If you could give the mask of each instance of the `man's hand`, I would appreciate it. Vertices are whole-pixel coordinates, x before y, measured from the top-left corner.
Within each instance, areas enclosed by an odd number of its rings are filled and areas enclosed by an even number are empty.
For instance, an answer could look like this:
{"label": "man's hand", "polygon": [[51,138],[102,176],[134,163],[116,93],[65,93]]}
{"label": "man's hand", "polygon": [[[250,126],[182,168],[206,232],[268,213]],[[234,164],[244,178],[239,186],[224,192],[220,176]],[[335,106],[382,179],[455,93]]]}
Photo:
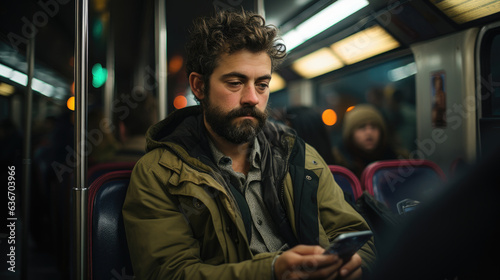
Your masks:
{"label": "man's hand", "polygon": [[344,265],[342,261],[337,255],[329,254],[324,255],[323,253],[325,250],[319,246],[298,245],[279,256],[275,263],[275,272],[276,280],[303,279],[325,279],[332,280],[337,278],[349,280],[360,279],[362,274],[360,266],[361,262],[360,256],[356,254]]}
{"label": "man's hand", "polygon": [[340,269],[340,279],[350,280],[361,279],[362,275],[361,263],[362,263],[361,257],[356,253],[351,257],[351,259],[344,264]]}

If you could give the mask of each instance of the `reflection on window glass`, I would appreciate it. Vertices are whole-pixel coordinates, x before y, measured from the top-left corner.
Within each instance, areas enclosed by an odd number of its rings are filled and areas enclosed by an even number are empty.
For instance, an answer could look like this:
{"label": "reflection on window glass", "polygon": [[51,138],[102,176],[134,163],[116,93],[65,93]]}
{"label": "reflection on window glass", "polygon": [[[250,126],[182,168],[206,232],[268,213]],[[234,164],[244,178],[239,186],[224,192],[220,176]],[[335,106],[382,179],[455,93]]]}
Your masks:
{"label": "reflection on window glass", "polygon": [[416,128],[415,95],[415,80],[416,68],[413,56],[407,56],[378,65],[361,71],[324,82],[318,85],[317,103],[320,110],[333,109],[338,114],[338,122],[330,128],[332,143],[336,147],[342,144],[342,124],[345,113],[352,106],[365,103],[369,103],[379,110],[387,124],[388,140],[395,146],[410,151],[415,150]]}
{"label": "reflection on window glass", "polygon": [[495,116],[499,117],[500,115],[500,87],[496,87],[494,90],[493,100],[492,104],[492,108],[493,116]]}
{"label": "reflection on window glass", "polygon": [[498,35],[493,39],[492,43],[490,57],[491,77],[493,92],[491,103],[491,108],[492,116],[500,117],[500,54],[498,51],[500,48],[500,35]]}

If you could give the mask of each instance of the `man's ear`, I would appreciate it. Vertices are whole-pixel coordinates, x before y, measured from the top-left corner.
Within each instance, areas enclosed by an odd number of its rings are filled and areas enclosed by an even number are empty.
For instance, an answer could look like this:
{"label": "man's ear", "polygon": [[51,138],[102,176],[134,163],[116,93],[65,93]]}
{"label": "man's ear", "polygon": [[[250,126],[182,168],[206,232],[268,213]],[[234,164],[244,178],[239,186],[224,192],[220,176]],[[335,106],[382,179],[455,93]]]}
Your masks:
{"label": "man's ear", "polygon": [[189,81],[191,89],[193,93],[196,97],[199,100],[203,100],[205,96],[204,92],[204,87],[203,76],[200,74],[195,72],[191,72],[189,76]]}

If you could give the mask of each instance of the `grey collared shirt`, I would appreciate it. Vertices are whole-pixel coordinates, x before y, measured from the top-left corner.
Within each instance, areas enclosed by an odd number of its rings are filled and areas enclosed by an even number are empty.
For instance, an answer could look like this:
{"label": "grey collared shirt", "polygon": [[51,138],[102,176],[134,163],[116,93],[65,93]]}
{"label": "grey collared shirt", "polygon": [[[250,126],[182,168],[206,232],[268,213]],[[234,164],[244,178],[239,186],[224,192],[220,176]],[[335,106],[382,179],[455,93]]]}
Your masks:
{"label": "grey collared shirt", "polygon": [[272,252],[286,249],[288,246],[280,236],[277,228],[268,212],[267,208],[264,203],[262,195],[261,176],[261,156],[259,143],[256,138],[250,149],[248,155],[248,159],[251,164],[247,177],[242,173],[234,171],[232,167],[232,159],[224,154],[216,148],[212,141],[209,141],[213,157],[219,169],[229,175],[230,183],[242,193],[249,207],[253,221],[252,226],[252,237],[250,241],[250,248],[254,254],[265,252]]}

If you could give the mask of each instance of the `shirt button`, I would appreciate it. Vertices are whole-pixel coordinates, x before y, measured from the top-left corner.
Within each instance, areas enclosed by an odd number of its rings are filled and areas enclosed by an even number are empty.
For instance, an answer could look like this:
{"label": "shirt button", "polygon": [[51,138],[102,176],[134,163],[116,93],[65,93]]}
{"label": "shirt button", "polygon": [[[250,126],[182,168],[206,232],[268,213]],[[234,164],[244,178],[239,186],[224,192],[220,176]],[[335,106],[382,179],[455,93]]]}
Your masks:
{"label": "shirt button", "polygon": [[262,223],[263,223],[261,219],[258,219],[257,222],[258,225],[262,225]]}
{"label": "shirt button", "polygon": [[312,177],[309,175],[308,174],[305,178],[309,181],[312,180]]}
{"label": "shirt button", "polygon": [[203,206],[201,202],[197,200],[194,202],[194,206],[198,209],[201,209]]}

